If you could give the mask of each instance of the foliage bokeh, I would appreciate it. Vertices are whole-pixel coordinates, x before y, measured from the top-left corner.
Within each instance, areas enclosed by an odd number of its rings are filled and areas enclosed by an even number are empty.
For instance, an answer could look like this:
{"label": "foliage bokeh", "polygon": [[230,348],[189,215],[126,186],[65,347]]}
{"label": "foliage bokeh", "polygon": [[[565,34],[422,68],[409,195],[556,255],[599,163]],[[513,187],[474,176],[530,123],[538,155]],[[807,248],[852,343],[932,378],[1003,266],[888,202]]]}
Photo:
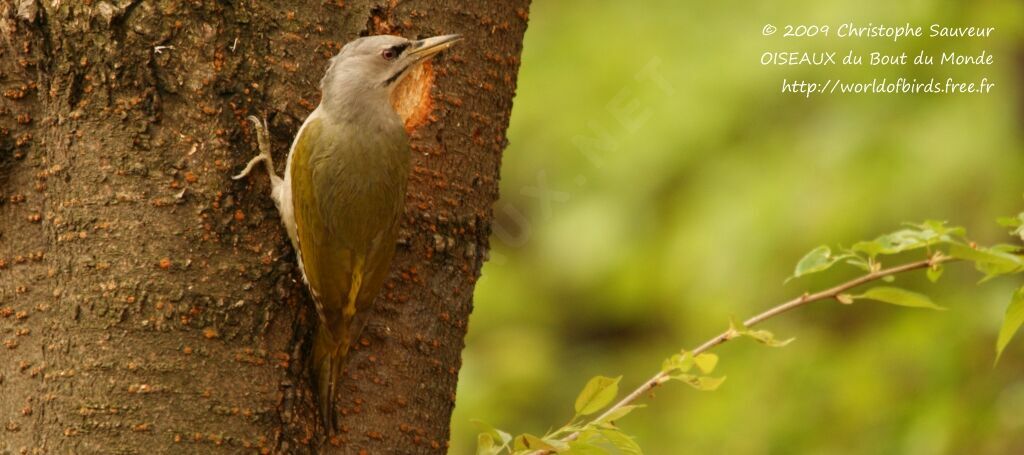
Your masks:
{"label": "foliage bokeh", "polygon": [[[623,375],[622,387],[629,388],[653,374],[667,355],[717,334],[732,316],[744,317],[800,293],[849,277],[838,272],[782,284],[797,260],[816,245],[848,243],[894,229],[902,222],[945,218],[991,243],[1010,239],[993,221],[996,216],[1017,213],[1024,204],[1024,5],[1016,1],[814,2],[736,2],[564,0],[533,5],[504,167],[493,253],[477,289],[453,421],[452,453],[472,453],[476,418],[508,430],[542,432],[571,418],[573,398],[589,377]],[[1015,281],[974,286],[977,276],[965,267],[951,266],[940,284],[930,286],[922,273],[898,279],[901,285],[927,292],[951,311],[918,313],[884,305],[814,305],[766,325],[779,336],[797,338],[786,350],[766,350],[745,342],[722,346],[718,371],[730,379],[713,394],[670,385],[621,424],[651,454],[700,453],[820,453],[847,454],[1024,453],[1024,342],[1015,341],[995,369],[993,343]],[[997,60],[991,67],[764,67],[757,62],[765,50],[848,50],[863,52],[990,51]],[[866,80],[898,76],[979,79],[986,76],[998,84],[991,95],[835,95],[806,98],[778,92],[782,78]],[[950,40],[909,39],[904,41],[813,39],[796,41],[760,36],[763,24],[849,23],[978,25],[997,27],[993,38]],[[641,71],[651,65],[671,89]],[[625,108],[635,112],[622,120],[615,114]]]}

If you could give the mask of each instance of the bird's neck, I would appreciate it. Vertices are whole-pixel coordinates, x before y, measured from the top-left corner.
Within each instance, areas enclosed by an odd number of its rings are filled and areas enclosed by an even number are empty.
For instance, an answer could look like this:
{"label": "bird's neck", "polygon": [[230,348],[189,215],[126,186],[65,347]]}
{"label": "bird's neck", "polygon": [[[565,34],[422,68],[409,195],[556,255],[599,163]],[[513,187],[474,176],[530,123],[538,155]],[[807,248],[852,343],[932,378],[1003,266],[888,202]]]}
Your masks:
{"label": "bird's neck", "polygon": [[372,84],[362,84],[350,82],[355,78],[339,78],[324,84],[320,108],[327,115],[336,121],[357,125],[371,127],[400,127],[402,123],[390,102],[390,90],[385,87],[379,87]]}

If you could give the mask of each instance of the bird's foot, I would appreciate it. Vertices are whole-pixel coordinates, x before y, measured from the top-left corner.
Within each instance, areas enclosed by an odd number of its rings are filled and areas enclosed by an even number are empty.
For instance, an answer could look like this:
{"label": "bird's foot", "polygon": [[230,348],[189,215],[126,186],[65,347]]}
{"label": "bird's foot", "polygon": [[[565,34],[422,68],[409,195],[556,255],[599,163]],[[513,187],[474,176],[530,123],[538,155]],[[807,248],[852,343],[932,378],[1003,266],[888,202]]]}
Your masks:
{"label": "bird's foot", "polygon": [[267,161],[269,157],[260,154],[249,161],[243,171],[236,175],[232,176],[232,180],[239,180],[246,177],[250,174],[252,170],[258,163]]}
{"label": "bird's foot", "polygon": [[232,177],[232,179],[237,180],[244,178],[250,174],[252,170],[258,163],[263,162],[266,167],[269,176],[272,182],[280,180],[275,171],[269,143],[269,136],[265,122],[254,116],[249,116],[248,119],[253,122],[256,131],[259,148],[259,154],[248,162],[242,172]]}

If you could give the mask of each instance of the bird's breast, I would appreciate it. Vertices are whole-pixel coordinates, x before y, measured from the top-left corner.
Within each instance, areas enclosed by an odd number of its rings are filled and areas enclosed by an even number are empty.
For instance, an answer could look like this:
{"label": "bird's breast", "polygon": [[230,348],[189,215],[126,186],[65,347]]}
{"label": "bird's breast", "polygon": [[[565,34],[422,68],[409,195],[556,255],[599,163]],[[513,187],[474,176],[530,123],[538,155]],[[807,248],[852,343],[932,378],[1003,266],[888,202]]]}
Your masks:
{"label": "bird's breast", "polygon": [[361,128],[342,128],[327,134],[322,146],[309,159],[309,171],[315,193],[315,198],[327,231],[348,243],[370,242],[383,230],[389,229],[397,220],[403,209],[409,169],[410,151],[404,131],[374,131]]}

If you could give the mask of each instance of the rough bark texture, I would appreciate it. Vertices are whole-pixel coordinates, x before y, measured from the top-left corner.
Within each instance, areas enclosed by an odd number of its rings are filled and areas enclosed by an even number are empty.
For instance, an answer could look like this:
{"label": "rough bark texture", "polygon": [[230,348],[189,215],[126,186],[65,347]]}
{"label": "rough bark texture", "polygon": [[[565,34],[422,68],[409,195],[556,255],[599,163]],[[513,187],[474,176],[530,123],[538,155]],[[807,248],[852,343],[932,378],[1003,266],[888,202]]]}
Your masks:
{"label": "rough bark texture", "polygon": [[[487,2],[332,0],[275,1],[155,0],[0,0],[0,343],[0,453],[238,453],[244,449],[266,453],[437,453],[445,451],[463,340],[475,281],[485,257],[500,160],[513,96],[529,0]],[[262,175],[238,182],[228,179],[256,152],[246,114],[268,116],[278,163],[282,163],[293,133],[318,101],[318,83],[327,61],[348,39],[381,32],[415,37],[460,32],[468,38],[412,81],[427,81],[427,93],[406,109],[414,141],[413,171],[399,250],[388,285],[349,365],[340,437],[326,441],[319,431],[305,366],[312,312]]]}

